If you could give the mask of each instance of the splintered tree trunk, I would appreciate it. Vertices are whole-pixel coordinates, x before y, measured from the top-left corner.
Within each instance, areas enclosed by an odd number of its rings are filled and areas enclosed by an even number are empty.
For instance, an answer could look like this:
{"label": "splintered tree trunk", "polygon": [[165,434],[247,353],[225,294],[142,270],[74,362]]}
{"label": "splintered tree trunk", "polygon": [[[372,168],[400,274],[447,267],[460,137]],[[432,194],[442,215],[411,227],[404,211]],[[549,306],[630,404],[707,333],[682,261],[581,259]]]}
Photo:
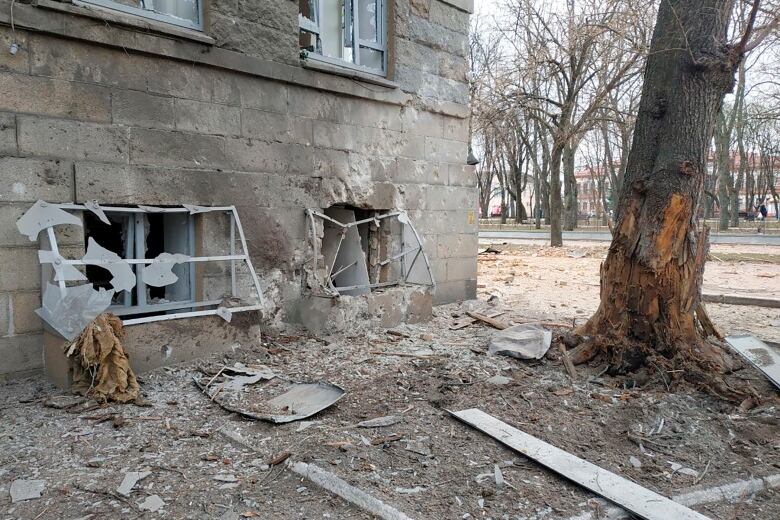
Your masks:
{"label": "splintered tree trunk", "polygon": [[632,371],[645,364],[691,366],[691,361],[707,373],[725,361],[703,338],[713,330],[700,305],[702,276],[708,248],[708,230],[700,228],[697,215],[706,173],[706,158],[717,115],[725,94],[731,89],[735,70],[742,56],[725,44],[727,26],[733,0],[667,0],[661,2],[645,72],[645,79],[635,132],[619,200],[619,214],[609,252],[601,268],[601,300],[599,309],[578,332],[590,338],[578,348],[577,361],[582,362],[600,353],[608,355],[614,373]]}

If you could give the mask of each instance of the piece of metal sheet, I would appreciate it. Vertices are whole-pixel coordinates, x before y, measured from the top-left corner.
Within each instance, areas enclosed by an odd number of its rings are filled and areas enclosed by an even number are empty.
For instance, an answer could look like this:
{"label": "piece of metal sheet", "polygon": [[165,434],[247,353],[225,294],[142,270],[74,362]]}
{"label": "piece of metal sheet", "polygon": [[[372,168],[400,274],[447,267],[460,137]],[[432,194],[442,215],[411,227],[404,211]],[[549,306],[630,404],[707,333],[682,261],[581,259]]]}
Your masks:
{"label": "piece of metal sheet", "polygon": [[42,230],[58,225],[64,225],[68,224],[80,226],[83,226],[81,219],[78,217],[42,200],[38,200],[35,204],[28,209],[16,222],[18,230],[24,235],[28,236],[30,241],[35,241]]}
{"label": "piece of metal sheet", "polygon": [[108,225],[112,225],[110,221],[103,210],[100,206],[97,200],[89,200],[84,203],[85,208],[92,212],[94,214],[104,223]]}
{"label": "piece of metal sheet", "polygon": [[114,291],[101,288],[96,291],[92,284],[87,284],[68,287],[64,292],[57,286],[47,283],[42,300],[42,307],[35,311],[42,319],[67,340],[73,340],[84,328],[110,306]]}
{"label": "piece of metal sheet", "polygon": [[129,291],[136,285],[136,276],[131,266],[117,254],[103,247],[96,242],[93,237],[89,237],[87,251],[81,261],[86,265],[97,265],[109,271],[113,277],[111,281],[112,286],[116,292],[124,290]]}
{"label": "piece of metal sheet", "polygon": [[454,417],[487,434],[500,442],[550,469],[566,478],[615,503],[646,520],[709,520],[707,517],[646,488],[538,439],[507,424],[478,409],[469,409],[451,413]]}
{"label": "piece of metal sheet", "polygon": [[195,205],[186,204],[182,204],[183,207],[187,209],[190,215],[194,214],[210,212],[214,210],[210,207]]}
{"label": "piece of metal sheet", "polygon": [[188,255],[180,254],[162,253],[155,258],[153,262],[144,267],[142,273],[142,277],[147,286],[161,287],[178,282],[178,276],[172,270],[175,265],[189,261],[190,257]]}
{"label": "piece of metal sheet", "polygon": [[730,346],[755,367],[765,374],[770,381],[777,387],[780,388],[780,352],[776,349],[770,346],[753,336],[747,335],[726,336],[726,341]]}
{"label": "piece of metal sheet", "polygon": [[366,256],[361,244],[361,238],[357,227],[348,225],[355,222],[355,211],[339,208],[330,208],[328,212],[329,216],[347,227],[342,227],[326,221],[324,228],[324,237],[322,243],[323,256],[325,257],[326,265],[330,268],[328,274],[334,286],[339,287],[353,287],[350,289],[342,289],[338,292],[343,295],[355,295],[366,294],[370,292],[368,271],[366,261]]}
{"label": "piece of metal sheet", "polygon": [[334,404],[344,396],[346,392],[338,386],[328,383],[300,383],[294,385],[290,390],[268,401],[271,406],[289,413],[265,416],[264,419],[275,423],[285,423],[305,419]]}
{"label": "piece of metal sheet", "polygon": [[65,258],[51,250],[38,250],[39,263],[44,264],[44,263],[51,264],[55,272],[54,281],[86,281],[87,277],[72,265],[65,263]]}

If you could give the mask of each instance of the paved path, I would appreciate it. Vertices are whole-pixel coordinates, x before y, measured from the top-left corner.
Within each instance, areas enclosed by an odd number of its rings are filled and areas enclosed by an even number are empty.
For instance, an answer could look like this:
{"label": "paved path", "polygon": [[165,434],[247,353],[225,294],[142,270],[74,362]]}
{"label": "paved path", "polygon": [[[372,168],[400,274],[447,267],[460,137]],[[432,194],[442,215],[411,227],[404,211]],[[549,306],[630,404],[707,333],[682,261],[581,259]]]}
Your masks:
{"label": "paved path", "polygon": [[[780,235],[746,234],[710,234],[710,243],[721,244],[773,245],[780,246]],[[544,240],[549,241],[549,232],[518,231],[510,230],[480,230],[479,239],[524,240]],[[601,241],[608,242],[612,240],[609,232],[574,231],[572,232],[563,232],[563,241],[575,241],[579,240],[590,241]]]}

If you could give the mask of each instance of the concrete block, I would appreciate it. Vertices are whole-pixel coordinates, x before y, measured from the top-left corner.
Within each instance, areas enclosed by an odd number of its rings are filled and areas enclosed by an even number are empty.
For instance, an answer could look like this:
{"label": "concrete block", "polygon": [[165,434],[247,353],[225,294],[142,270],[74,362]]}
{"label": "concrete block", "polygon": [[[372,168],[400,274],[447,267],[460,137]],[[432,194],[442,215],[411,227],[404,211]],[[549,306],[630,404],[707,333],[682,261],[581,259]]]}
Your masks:
{"label": "concrete block", "polygon": [[391,181],[396,177],[398,160],[394,157],[385,157],[373,155],[369,155],[353,152],[349,152],[349,173],[351,178],[359,181],[363,180],[384,182]]}
{"label": "concrete block", "polygon": [[395,43],[394,52],[396,62],[415,69],[432,74],[438,74],[440,69],[439,54],[428,46],[417,42],[401,38],[397,38]]}
{"label": "concrete block", "polygon": [[322,179],[321,190],[319,194],[319,203],[315,205],[323,209],[335,204],[346,204],[359,207],[369,207],[379,209],[392,209],[398,207],[400,197],[397,186],[391,183],[366,183],[358,185],[338,179]]}
{"label": "concrete block", "polygon": [[437,244],[437,256],[440,258],[475,258],[478,252],[478,234],[443,234],[439,236]]}
{"label": "concrete block", "polygon": [[435,185],[443,185],[447,183],[448,179],[448,175],[447,166],[438,163],[400,157],[397,162],[397,169],[394,181],[398,183],[411,183]]}
{"label": "concrete block", "polygon": [[274,175],[258,173],[179,169],[166,169],[155,167],[125,166],[90,163],[77,163],[76,168],[76,200],[81,202],[95,198],[106,204],[128,204],[173,205],[185,203],[204,205],[231,205],[253,207],[317,207],[321,191],[320,180],[303,176]]}
{"label": "concrete block", "polygon": [[348,123],[360,126],[374,128],[400,131],[403,129],[400,117],[402,107],[394,105],[362,99],[352,98],[341,98],[345,112],[344,116]]}
{"label": "concrete block", "polygon": [[[235,51],[265,60],[293,65],[299,63],[298,32],[296,28],[281,30],[269,27],[261,23],[252,22],[232,15],[226,15],[216,10],[212,10],[209,14],[209,35],[216,39],[216,47]],[[289,2],[279,2],[278,3],[289,4]],[[296,16],[291,19],[296,20]]]}
{"label": "concrete block", "polygon": [[[30,61],[29,52],[29,33],[23,30],[16,29],[15,34],[11,30],[9,26],[0,27],[0,49],[3,49],[0,53],[0,71],[9,71],[23,73],[29,72],[29,65]],[[12,55],[9,51],[13,43],[17,44],[17,53]]]}
{"label": "concrete block", "polygon": [[358,136],[363,130],[348,124],[341,124],[325,121],[315,121],[313,125],[313,142],[315,146],[348,151],[354,151],[358,149]]}
{"label": "concrete block", "polygon": [[128,162],[128,144],[127,127],[119,125],[105,125],[20,115],[17,120],[19,150],[21,154],[68,159],[79,159],[110,162]]}
{"label": "concrete block", "polygon": [[287,143],[295,143],[310,146],[313,142],[313,135],[312,120],[310,119],[251,109],[242,109],[241,114],[241,135],[252,138]]}
{"label": "concrete block", "polygon": [[174,128],[174,103],[173,98],[149,94],[144,92],[129,90],[115,90],[112,95],[112,104],[113,122],[135,126],[169,129]]}
{"label": "concrete block", "polygon": [[110,89],[100,86],[79,84],[35,76],[5,72],[0,72],[0,92],[4,92],[0,99],[0,110],[61,117],[98,122],[111,122]]}
{"label": "concrete block", "polygon": [[409,294],[406,312],[406,322],[411,323],[417,323],[426,322],[433,318],[433,303],[432,292],[424,288],[423,290],[415,291]]}
{"label": "concrete block", "polygon": [[14,334],[13,318],[13,314],[11,306],[11,299],[12,293],[6,293],[0,293],[0,337],[5,336],[9,336]]}
{"label": "concrete block", "polygon": [[451,281],[471,279],[476,279],[477,275],[477,260],[476,255],[469,258],[451,258],[447,259],[447,281]]}
{"label": "concrete block", "polygon": [[0,113],[0,156],[17,155],[18,151],[16,140],[16,123],[14,114],[6,113]]}
{"label": "concrete block", "polygon": [[468,78],[469,66],[466,58],[442,51],[438,51],[438,69],[436,72],[442,77],[462,84],[468,82]]}
{"label": "concrete block", "polygon": [[431,3],[437,0],[410,0],[409,4],[411,8],[411,13],[412,15],[424,18],[428,18],[430,10]]}
{"label": "concrete block", "polygon": [[276,30],[297,33],[298,27],[297,23],[298,15],[297,5],[291,2],[263,1],[261,2],[220,2],[213,5],[212,9],[224,15],[256,23]]}
{"label": "concrete block", "polygon": [[353,163],[352,156],[349,152],[324,148],[318,148],[312,150],[314,165],[313,176],[322,178],[333,177],[343,179],[347,179],[352,173],[352,167]]}
{"label": "concrete block", "polygon": [[131,164],[151,165],[169,167],[175,166],[204,168],[215,167],[225,167],[228,163],[225,152],[225,138],[219,136],[203,135],[153,129],[130,128],[130,160]]}
{"label": "concrete block", "polygon": [[349,120],[349,104],[345,104],[344,98],[328,93],[308,88],[300,87],[289,87],[289,97],[288,108],[290,113],[300,116],[315,119],[340,123],[347,123]]}
{"label": "concrete block", "polygon": [[34,311],[41,307],[41,294],[39,290],[28,292],[20,292],[12,293],[11,297],[10,308],[13,318],[13,334],[18,334],[41,333],[43,330],[43,324],[41,320]]}
{"label": "concrete block", "polygon": [[443,282],[447,280],[447,263],[446,259],[429,258],[431,271],[435,282],[437,283]]}
{"label": "concrete block", "polygon": [[244,171],[252,171],[270,173],[284,173],[304,175],[311,175],[314,170],[313,149],[302,145],[281,143],[269,143],[258,140],[243,138],[228,138],[226,144],[226,154],[233,169]]}
{"label": "concrete block", "polygon": [[402,205],[403,208],[409,210],[421,210],[425,208],[426,191],[435,187],[416,184],[408,184],[399,186],[399,191],[401,195]]}
{"label": "concrete block", "polygon": [[17,375],[25,375],[30,371],[36,371],[41,369],[43,365],[43,359],[42,355],[43,347],[43,340],[41,334],[30,334],[8,337],[0,337],[0,359],[2,359],[2,363],[0,363],[0,376],[4,379],[12,378]]}
{"label": "concrete block", "polygon": [[246,75],[225,73],[214,77],[214,102],[279,113],[287,113],[288,87],[282,83]]}
{"label": "concrete block", "polygon": [[367,295],[367,303],[368,313],[373,317],[379,319],[379,326],[385,328],[393,327],[403,322],[405,315],[404,311],[403,292],[396,290],[391,290],[383,291],[375,291]]}
{"label": "concrete block", "polygon": [[442,137],[455,141],[462,142],[468,144],[469,120],[468,118],[462,118],[447,116],[440,116],[442,121],[443,131]]}
{"label": "concrete block", "polygon": [[406,106],[401,114],[402,128],[404,131],[415,135],[441,138],[445,136],[442,122],[445,117],[436,114],[410,106]]}
{"label": "concrete block", "polygon": [[37,248],[0,248],[0,282],[0,291],[9,291],[40,290],[41,271],[37,253]]}
{"label": "concrete block", "polygon": [[175,99],[175,114],[176,128],[179,130],[199,133],[221,135],[239,135],[241,131],[241,115],[240,108],[232,106],[182,99]]}
{"label": "concrete block", "polygon": [[36,33],[31,36],[31,70],[33,74],[66,80],[79,82],[78,88],[84,87],[83,82],[137,90],[146,90],[148,78],[153,77],[157,72],[153,64],[160,62],[171,63],[170,60],[160,60],[116,49],[78,41],[58,38]]}
{"label": "concrete block", "polygon": [[198,66],[165,59],[159,59],[152,62],[146,72],[147,84],[147,90],[151,92],[181,98],[212,102],[215,72],[207,67]]}
{"label": "concrete block", "polygon": [[469,30],[469,13],[461,9],[458,9],[446,3],[435,0],[431,2],[428,18],[430,22],[440,25],[454,31],[467,35]]}
{"label": "concrete block", "polygon": [[474,166],[472,166],[465,164],[450,164],[446,166],[448,172],[449,186],[463,186],[472,188],[477,186],[477,180]]}
{"label": "concrete block", "polygon": [[461,164],[465,163],[468,153],[468,148],[466,143],[447,139],[441,139],[429,137],[425,139],[425,154],[427,159],[431,161]]}
{"label": "concrete block", "polygon": [[458,301],[471,300],[476,298],[476,286],[477,282],[474,278],[473,280],[446,281],[447,282],[437,283],[433,297],[433,301],[434,305],[441,305]]}
{"label": "concrete block", "polygon": [[462,105],[468,105],[468,85],[464,82],[442,77],[437,73],[425,72],[405,64],[398,64],[394,70],[394,78],[401,86],[404,91],[414,93],[422,97],[444,102],[451,102]]}
{"label": "concrete block", "polygon": [[441,50],[464,57],[468,56],[468,38],[467,34],[449,29],[441,25],[432,23],[428,20],[420,17],[411,16],[406,22],[396,26],[396,35],[430,46],[436,49]]}
{"label": "concrete block", "polygon": [[43,160],[28,158],[0,157],[0,202],[34,202],[40,199],[52,202],[71,202],[74,190],[73,177],[73,165],[71,161],[53,160]]}

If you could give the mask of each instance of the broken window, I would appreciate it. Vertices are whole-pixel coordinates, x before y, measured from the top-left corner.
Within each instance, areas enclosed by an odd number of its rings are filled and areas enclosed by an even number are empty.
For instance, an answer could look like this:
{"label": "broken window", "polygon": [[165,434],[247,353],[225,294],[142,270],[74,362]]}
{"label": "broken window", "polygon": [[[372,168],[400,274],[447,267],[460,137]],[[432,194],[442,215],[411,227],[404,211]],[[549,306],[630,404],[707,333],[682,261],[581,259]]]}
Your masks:
{"label": "broken window", "polygon": [[[217,314],[229,322],[233,312],[261,309],[262,297],[259,281],[248,256],[245,237],[235,207],[206,207],[186,205],[182,207],[102,207],[95,201],[79,204],[49,204],[39,200],[17,222],[18,229],[33,241],[44,228],[49,249],[39,250],[39,259],[43,267],[44,290],[39,315],[65,338],[72,339],[100,313],[107,310],[121,317],[126,325],[166,319]],[[82,258],[66,258],[60,254],[53,227],[62,224],[84,226],[86,252]]]}
{"label": "broken window", "polygon": [[386,75],[386,0],[299,0],[299,41],[301,50],[306,52],[309,58],[358,69],[381,75]]}
{"label": "broken window", "polygon": [[83,0],[84,3],[96,5],[112,10],[123,12],[197,30],[203,30],[201,0]]}
{"label": "broken window", "polygon": [[314,276],[320,289],[328,296],[365,294],[379,288],[403,284],[434,285],[429,263],[420,238],[404,211],[390,211],[366,210],[338,204],[322,212],[309,209],[310,234],[314,253]]}

